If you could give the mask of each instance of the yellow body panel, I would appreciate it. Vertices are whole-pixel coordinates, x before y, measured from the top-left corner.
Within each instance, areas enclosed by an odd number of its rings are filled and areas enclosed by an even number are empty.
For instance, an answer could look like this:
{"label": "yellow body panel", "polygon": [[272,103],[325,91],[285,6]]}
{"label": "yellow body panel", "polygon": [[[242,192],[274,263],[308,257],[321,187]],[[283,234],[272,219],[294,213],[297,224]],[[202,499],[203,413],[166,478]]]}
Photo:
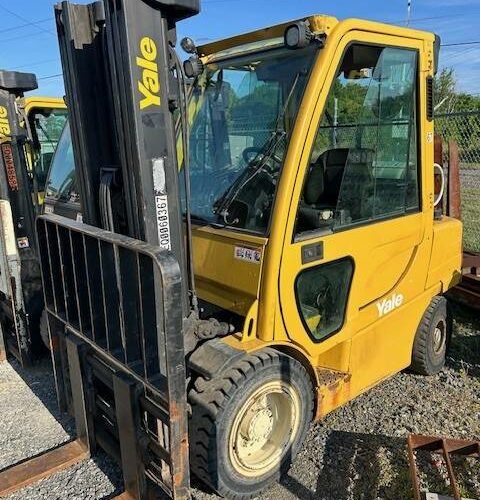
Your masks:
{"label": "yellow body panel", "polygon": [[[206,227],[198,227],[193,230],[193,252],[196,290],[200,298],[235,313],[246,316],[253,303],[259,296],[259,287],[264,249],[266,244],[265,238]],[[260,258],[258,262],[253,262],[242,260],[235,256],[235,248],[246,248],[260,253]]]}
{"label": "yellow body panel", "polygon": [[[410,364],[413,342],[417,327],[432,298],[458,283],[461,263],[461,223],[447,218],[434,222],[433,123],[426,116],[426,77],[434,74],[434,36],[429,33],[357,19],[339,21],[329,16],[314,16],[309,19],[313,31],[327,33],[326,43],[315,64],[300,107],[290,141],[279,184],[268,239],[249,236],[234,231],[203,228],[194,230],[195,269],[200,297],[247,317],[244,330],[224,339],[225,343],[250,352],[271,345],[300,359],[316,377],[318,395],[317,418],[321,416]],[[296,242],[293,238],[297,210],[318,125],[344,52],[352,41],[413,49],[419,53],[419,128],[421,208],[418,212]],[[308,335],[300,317],[294,291],[295,280],[301,270],[342,258],[351,258],[355,265],[343,326],[340,331],[317,343]],[[240,44],[246,52],[256,49],[262,40],[274,45],[283,36],[286,24],[202,46],[199,51],[207,63],[235,53]],[[310,264],[302,264],[301,249],[307,243],[323,243],[324,259]],[[261,262],[257,265],[234,258],[235,247],[243,245],[262,249]],[[378,305],[401,294],[402,304],[380,318]],[[309,322],[318,322],[320,318],[313,315]]]}
{"label": "yellow body panel", "polygon": [[452,275],[452,268],[459,271],[461,267],[462,239],[462,226],[458,220],[446,217],[443,217],[441,221],[434,221],[434,228],[432,248],[427,282],[427,286],[433,286],[441,281],[443,293],[460,282],[461,277],[461,273],[457,272]]}

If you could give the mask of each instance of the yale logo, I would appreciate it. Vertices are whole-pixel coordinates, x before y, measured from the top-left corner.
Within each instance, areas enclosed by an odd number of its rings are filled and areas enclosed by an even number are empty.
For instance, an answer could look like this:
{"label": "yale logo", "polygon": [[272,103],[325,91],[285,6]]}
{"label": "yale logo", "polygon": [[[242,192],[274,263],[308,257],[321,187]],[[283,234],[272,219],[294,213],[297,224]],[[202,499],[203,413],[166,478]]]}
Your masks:
{"label": "yale logo", "polygon": [[382,300],[377,302],[378,315],[381,317],[395,309],[401,306],[404,300],[404,296],[401,294],[393,294],[390,298]]}
{"label": "yale logo", "polygon": [[136,61],[137,66],[143,70],[141,80],[138,81],[138,89],[143,97],[140,102],[140,109],[142,110],[150,106],[160,106],[160,86],[158,70],[158,65],[156,62],[157,52],[157,48],[153,39],[149,37],[143,37],[140,42],[140,50],[141,56],[137,56]]}
{"label": "yale logo", "polygon": [[9,137],[11,133],[8,118],[8,114],[7,110],[4,106],[0,106],[0,140],[4,140],[5,138]]}

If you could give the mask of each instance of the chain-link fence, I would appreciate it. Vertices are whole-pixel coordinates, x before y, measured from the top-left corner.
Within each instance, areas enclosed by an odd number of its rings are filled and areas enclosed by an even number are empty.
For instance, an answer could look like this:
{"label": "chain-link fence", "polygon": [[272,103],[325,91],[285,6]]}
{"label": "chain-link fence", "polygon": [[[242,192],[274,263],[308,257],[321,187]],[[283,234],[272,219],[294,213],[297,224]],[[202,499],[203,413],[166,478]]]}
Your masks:
{"label": "chain-link fence", "polygon": [[460,112],[435,115],[435,131],[442,137],[444,162],[448,163],[448,141],[455,141],[458,146],[460,165],[460,186],[462,218],[464,225],[464,250],[472,252],[480,252],[480,111]]}

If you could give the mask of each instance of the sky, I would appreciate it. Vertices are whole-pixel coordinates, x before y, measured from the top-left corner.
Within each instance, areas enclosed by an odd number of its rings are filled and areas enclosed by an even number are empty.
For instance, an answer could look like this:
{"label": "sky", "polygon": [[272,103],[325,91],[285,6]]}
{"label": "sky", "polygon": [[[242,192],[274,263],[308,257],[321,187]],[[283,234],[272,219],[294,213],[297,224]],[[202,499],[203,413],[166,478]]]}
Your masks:
{"label": "sky", "polygon": [[[337,0],[333,2],[323,2],[319,0],[201,0],[201,14],[177,24],[179,39],[187,35],[193,38],[198,44],[317,13],[332,15],[340,19],[351,17],[363,18],[405,25],[407,14],[407,0]],[[36,72],[40,88],[33,93],[40,95],[62,96],[64,92],[53,11],[54,2],[50,0],[0,0],[0,68],[4,69]],[[458,90],[480,95],[480,43],[462,45],[466,42],[480,42],[480,0],[412,0],[411,27],[437,32],[442,38],[441,66],[454,67],[457,76]],[[85,0],[77,0],[76,3],[89,3]],[[447,44],[463,44],[451,46]]]}

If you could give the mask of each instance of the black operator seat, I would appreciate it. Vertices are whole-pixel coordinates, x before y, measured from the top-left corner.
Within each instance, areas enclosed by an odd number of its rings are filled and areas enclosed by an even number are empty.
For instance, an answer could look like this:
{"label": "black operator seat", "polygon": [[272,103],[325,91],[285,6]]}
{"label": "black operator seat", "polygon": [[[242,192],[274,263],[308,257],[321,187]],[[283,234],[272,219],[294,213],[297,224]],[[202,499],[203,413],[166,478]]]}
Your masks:
{"label": "black operator seat", "polygon": [[349,154],[349,148],[339,148],[325,151],[310,166],[306,181],[299,213],[298,230],[303,232],[328,227],[332,224],[334,212],[336,208],[341,184]]}

